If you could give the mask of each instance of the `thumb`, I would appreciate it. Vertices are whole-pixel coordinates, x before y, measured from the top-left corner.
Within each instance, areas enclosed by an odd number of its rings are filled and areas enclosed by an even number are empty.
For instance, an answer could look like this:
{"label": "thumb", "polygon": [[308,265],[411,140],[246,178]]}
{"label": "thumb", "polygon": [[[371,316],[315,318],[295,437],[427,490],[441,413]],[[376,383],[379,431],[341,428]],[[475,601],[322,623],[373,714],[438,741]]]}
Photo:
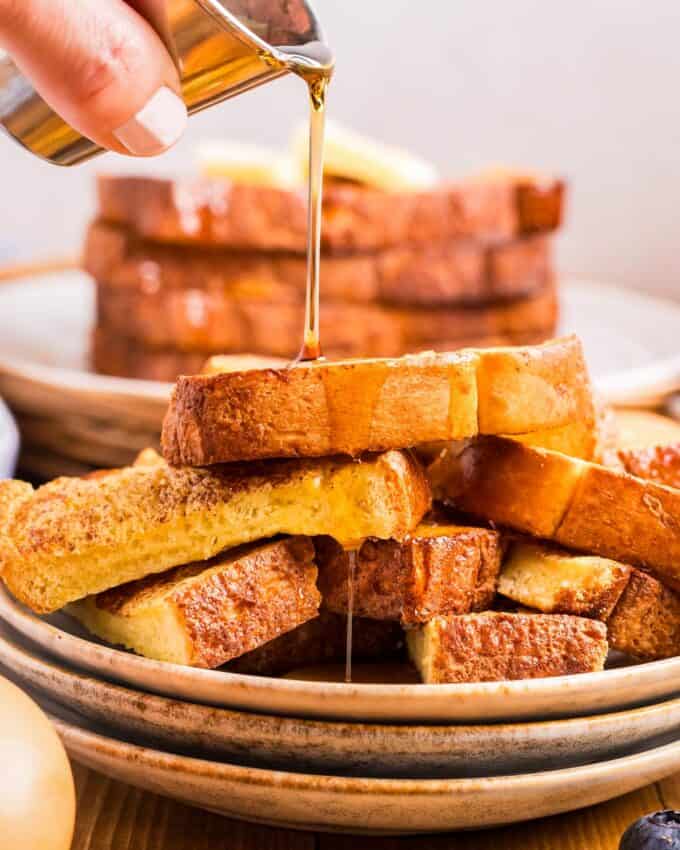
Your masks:
{"label": "thumb", "polygon": [[103,147],[122,153],[146,157],[160,153],[177,142],[185,127],[187,118],[186,108],[181,98],[178,72],[160,37],[148,22],[124,0],[20,0],[0,0],[0,42],[50,106],[78,131]]}

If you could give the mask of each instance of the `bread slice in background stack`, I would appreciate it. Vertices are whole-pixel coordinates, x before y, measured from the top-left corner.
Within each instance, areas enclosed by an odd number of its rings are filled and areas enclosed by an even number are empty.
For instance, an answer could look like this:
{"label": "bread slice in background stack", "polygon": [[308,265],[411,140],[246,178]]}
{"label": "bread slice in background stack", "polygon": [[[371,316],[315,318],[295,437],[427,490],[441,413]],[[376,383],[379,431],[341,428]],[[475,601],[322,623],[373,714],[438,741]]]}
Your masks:
{"label": "bread slice in background stack", "polygon": [[[498,170],[456,182],[441,181],[427,164],[365,140],[331,128],[323,212],[321,335],[327,357],[394,356],[423,349],[446,350],[468,346],[537,343],[553,336],[558,314],[557,282],[553,265],[551,235],[561,226],[565,188],[562,180]],[[241,352],[290,358],[298,354],[306,276],[306,205],[302,170],[303,153],[296,149],[297,167],[283,180],[280,155],[271,154],[271,168],[246,169],[230,149],[217,149],[204,156],[205,177],[172,180],[113,176],[99,178],[97,216],[88,233],[83,263],[97,285],[97,318],[92,350],[94,368],[105,374],[173,380],[177,374],[196,374],[200,361],[213,354]]]}
{"label": "bread slice in background stack", "polygon": [[[592,620],[568,614],[530,615],[492,612],[506,542],[498,531],[434,513],[426,469],[409,447],[476,443],[480,432],[552,435],[594,429],[596,420],[587,372],[578,340],[567,338],[541,347],[417,355],[395,360],[362,360],[186,378],[178,387],[166,421],[166,461],[152,451],[142,453],[134,466],[78,479],[59,479],[37,490],[18,481],[0,485],[0,556],[3,580],[16,596],[40,613],[64,607],[98,636],[162,661],[269,674],[343,658],[345,617],[356,614],[356,655],[387,661],[408,644],[425,647],[431,663],[413,655],[426,679],[435,668],[441,681],[557,674],[600,669],[607,650],[606,627]],[[465,635],[474,652],[462,667],[445,654],[450,634]],[[522,663],[511,662],[511,643],[523,647]],[[595,440],[582,449],[591,457]]]}

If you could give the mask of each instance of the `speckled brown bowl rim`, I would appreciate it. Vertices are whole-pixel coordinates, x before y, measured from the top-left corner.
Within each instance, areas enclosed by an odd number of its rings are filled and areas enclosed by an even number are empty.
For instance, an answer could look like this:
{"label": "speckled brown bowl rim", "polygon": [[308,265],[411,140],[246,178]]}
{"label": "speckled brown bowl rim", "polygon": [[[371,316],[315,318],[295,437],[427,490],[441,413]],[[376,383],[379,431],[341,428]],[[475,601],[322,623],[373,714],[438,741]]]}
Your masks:
{"label": "speckled brown bowl rim", "polygon": [[52,715],[51,717],[68,749],[69,740],[76,741],[92,750],[98,750],[116,758],[122,758],[141,764],[147,763],[176,773],[219,779],[235,780],[245,784],[287,788],[291,790],[327,790],[350,794],[378,793],[399,795],[410,794],[444,795],[472,789],[481,789],[494,785],[507,785],[509,793],[515,787],[531,785],[542,787],[548,778],[559,784],[596,779],[613,771],[624,772],[636,766],[642,767],[666,757],[675,764],[680,764],[680,740],[631,755],[587,765],[548,771],[487,777],[445,779],[399,779],[342,777],[319,774],[307,774],[248,767],[175,754],[131,743],[86,729]]}

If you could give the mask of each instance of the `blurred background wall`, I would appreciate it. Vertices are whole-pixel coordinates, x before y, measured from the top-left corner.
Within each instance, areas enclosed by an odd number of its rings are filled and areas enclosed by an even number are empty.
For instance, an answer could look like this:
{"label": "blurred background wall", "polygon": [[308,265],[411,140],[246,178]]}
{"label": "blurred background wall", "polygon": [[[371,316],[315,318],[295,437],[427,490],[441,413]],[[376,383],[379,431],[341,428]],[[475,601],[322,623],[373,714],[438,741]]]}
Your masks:
{"label": "blurred background wall", "polygon": [[[498,163],[563,173],[572,184],[568,224],[561,245],[561,266],[569,274],[680,295],[680,125],[680,4],[675,0],[575,0],[572,4],[534,0],[455,2],[443,0],[316,0],[316,7],[339,57],[337,76],[331,92],[330,116],[376,137],[409,147],[434,161],[449,175]],[[191,170],[194,145],[205,136],[284,145],[291,131],[307,114],[301,82],[287,78],[193,118],[187,136],[175,150],[154,163],[134,162],[110,155],[73,170],[61,170],[34,160],[6,139],[0,139],[3,204],[0,208],[0,263],[77,251],[92,203],[93,175],[102,170]]]}

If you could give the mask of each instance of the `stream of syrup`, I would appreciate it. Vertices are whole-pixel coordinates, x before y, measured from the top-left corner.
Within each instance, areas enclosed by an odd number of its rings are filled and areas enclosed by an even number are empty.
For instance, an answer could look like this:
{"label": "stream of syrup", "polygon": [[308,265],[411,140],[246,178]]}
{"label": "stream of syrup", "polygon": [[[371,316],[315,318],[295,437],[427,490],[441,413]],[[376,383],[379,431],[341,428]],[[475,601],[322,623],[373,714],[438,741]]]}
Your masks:
{"label": "stream of syrup", "polygon": [[320,42],[314,42],[303,47],[281,51],[289,54],[291,69],[306,82],[309,94],[310,110],[308,185],[307,270],[304,329],[302,346],[296,362],[320,359],[322,353],[319,324],[320,282],[320,267],[325,123],[327,90],[334,69],[334,57],[329,48]]}
{"label": "stream of syrup", "polygon": [[352,549],[347,552],[348,561],[347,582],[347,619],[345,673],[345,682],[352,683],[352,654],[353,632],[354,590],[358,550]]}
{"label": "stream of syrup", "polygon": [[299,360],[311,360],[321,358],[321,347],[319,323],[320,283],[320,247],[323,187],[323,159],[325,124],[325,103],[328,78],[321,76],[309,82],[310,102],[309,186],[308,211],[307,264],[307,275],[304,332],[302,348],[299,355]]}

